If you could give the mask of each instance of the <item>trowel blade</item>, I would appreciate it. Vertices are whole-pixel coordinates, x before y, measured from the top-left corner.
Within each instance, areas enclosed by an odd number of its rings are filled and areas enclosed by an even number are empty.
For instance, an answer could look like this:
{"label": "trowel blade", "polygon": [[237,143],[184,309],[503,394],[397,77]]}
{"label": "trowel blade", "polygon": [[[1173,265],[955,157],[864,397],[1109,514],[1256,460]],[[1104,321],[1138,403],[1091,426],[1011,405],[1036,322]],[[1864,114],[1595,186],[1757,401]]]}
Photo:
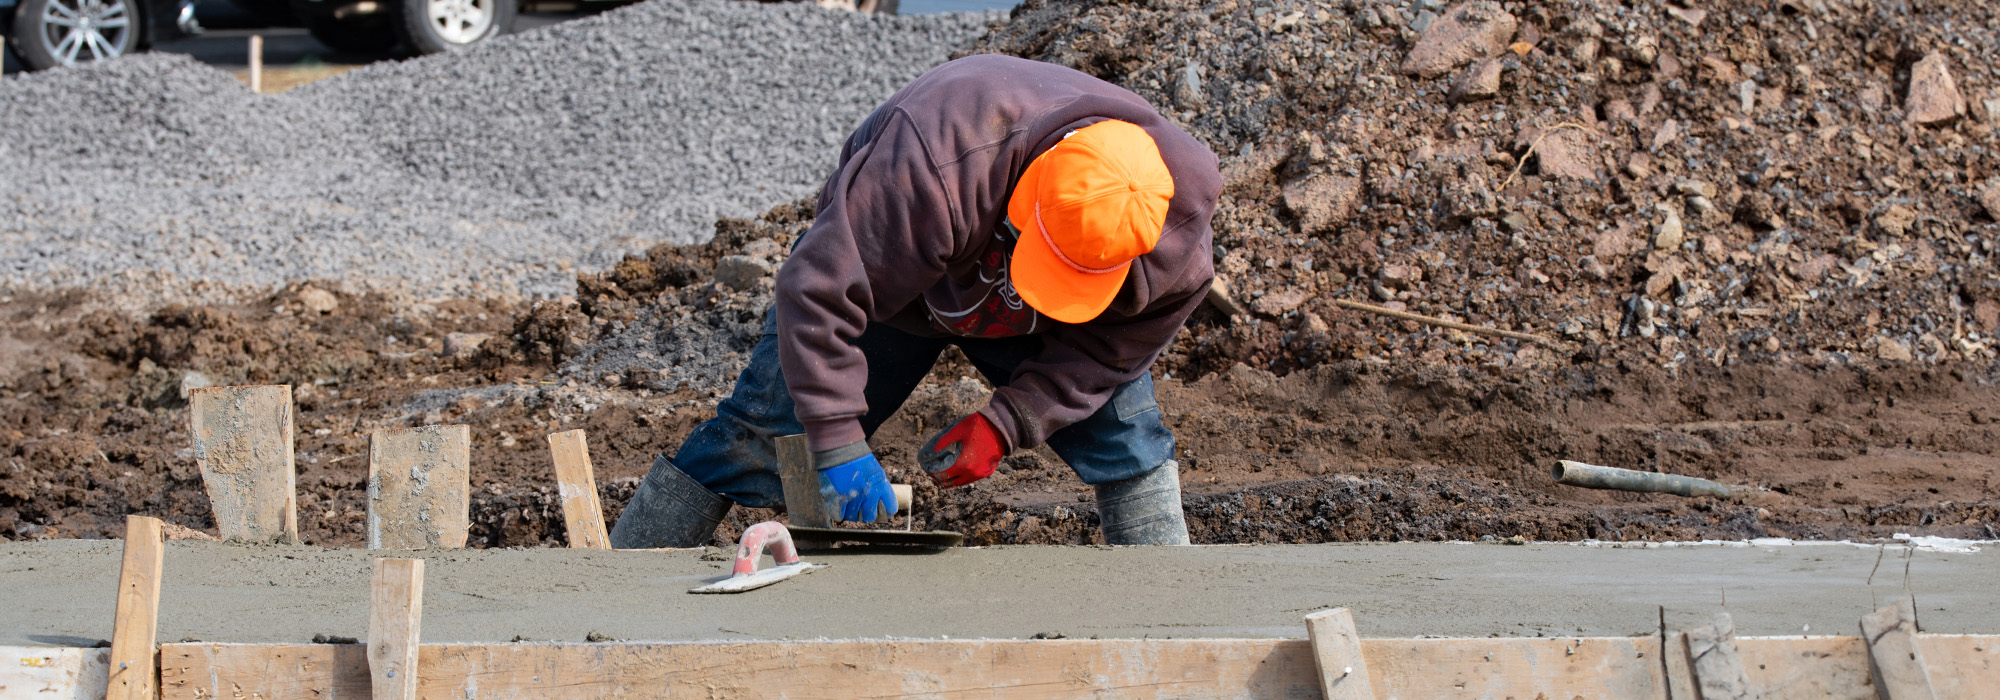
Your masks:
{"label": "trowel blade", "polygon": [[853,542],[868,544],[911,545],[930,548],[945,548],[958,546],[963,542],[964,534],[947,531],[915,531],[871,529],[824,528],[793,526],[788,530],[802,548],[820,548],[840,542]]}
{"label": "trowel blade", "polygon": [[717,582],[691,589],[690,593],[704,594],[725,593],[738,593],[764,587],[795,576],[828,566],[801,561],[791,564],[773,566],[750,574],[730,577]]}

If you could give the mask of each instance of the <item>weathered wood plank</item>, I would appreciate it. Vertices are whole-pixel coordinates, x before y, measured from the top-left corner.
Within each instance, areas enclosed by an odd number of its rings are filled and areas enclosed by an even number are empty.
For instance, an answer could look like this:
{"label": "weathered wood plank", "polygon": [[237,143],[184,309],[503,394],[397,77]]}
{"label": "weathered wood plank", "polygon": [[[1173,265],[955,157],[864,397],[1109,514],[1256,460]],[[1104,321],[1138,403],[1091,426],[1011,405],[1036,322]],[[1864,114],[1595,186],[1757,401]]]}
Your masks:
{"label": "weathered wood plank", "polygon": [[101,648],[47,647],[7,647],[0,647],[0,700],[103,700],[106,696],[106,683],[110,650]]}
{"label": "weathered wood plank", "polygon": [[[934,697],[1008,699],[1314,698],[1319,692],[1309,646],[1301,640],[1136,640],[1130,641],[1052,640],[1048,641],[797,642],[750,643],[423,645],[419,662],[422,697],[537,699],[645,697],[664,698]],[[299,699],[338,700],[369,697],[365,660],[352,646],[179,644],[165,648],[164,698],[190,700],[240,696],[276,700]]]}
{"label": "weathered wood plank", "polygon": [[469,427],[464,425],[433,425],[413,428],[376,431],[370,436],[370,474],[367,484],[368,499],[367,538],[369,549],[423,549],[435,547],[463,547],[469,535]]}
{"label": "weathered wood plank", "polygon": [[588,453],[586,433],[582,428],[548,435],[569,544],[571,548],[610,549],[593,468]]}
{"label": "weathered wood plank", "polygon": [[290,385],[195,388],[190,391],[190,424],[194,449],[221,537],[226,540],[297,543],[293,411]]}
{"label": "weathered wood plank", "polygon": [[819,491],[819,476],[812,463],[811,452],[805,435],[782,436],[776,439],[776,453],[790,524],[802,527],[829,528],[834,526],[834,519]]}
{"label": "weathered wood plank", "polygon": [[[425,697],[539,699],[602,697],[705,698],[855,697],[1048,698],[1210,698],[1269,699],[1318,698],[1322,692],[1311,645],[1305,640],[956,640],[814,642],[423,645],[419,655],[420,694]],[[1360,644],[1379,700],[1482,698],[1665,698],[1657,637],[1559,639],[1366,639]],[[257,697],[267,700],[340,700],[371,696],[366,653],[360,645],[275,645],[163,644],[162,697],[170,700]],[[1749,682],[1772,698],[1871,698],[1865,647],[1857,637],[1738,639]],[[1936,677],[1941,687],[1966,688],[1947,700],[1981,697],[2000,636],[1920,636]],[[1812,676],[1841,686],[1815,696]],[[1699,700],[1678,693],[1674,700]]]}
{"label": "weathered wood plank", "polygon": [[128,516],[114,617],[113,635],[108,667],[106,700],[151,700],[157,696],[157,675],[155,642],[164,558],[164,536],[162,520],[143,516]]}
{"label": "weathered wood plank", "polygon": [[1929,675],[1939,700],[1973,700],[1993,697],[2000,692],[2000,637],[1991,636],[1943,635],[1919,634],[1916,638],[1917,645],[1933,672]]}
{"label": "weathered wood plank", "polygon": [[[1865,646],[1857,636],[1827,637],[1735,638],[1737,652],[1750,688],[1754,689],[1766,700],[1875,700],[1874,689],[1869,680]],[[1674,700],[1696,700],[1694,695],[1677,693]]]}
{"label": "weathered wood plank", "polygon": [[1316,612],[1306,616],[1305,621],[1324,698],[1328,700],[1373,700],[1375,692],[1361,647],[1361,639],[1355,629],[1351,613],[1346,607]]}
{"label": "weathered wood plank", "polygon": [[367,646],[367,659],[371,681],[371,697],[375,700],[416,700],[421,680],[419,655],[424,563],[423,559],[377,559],[375,564],[371,593],[370,625]]}
{"label": "weathered wood plank", "polygon": [[1362,643],[1379,699],[1418,700],[1434,698],[1578,698],[1664,698],[1659,662],[1657,637],[1636,638],[1464,639],[1369,639]]}
{"label": "weathered wood plank", "polygon": [[[1665,647],[1658,658],[1664,658],[1665,662],[1663,665],[1667,680],[1666,693],[1663,700],[1698,700],[1696,686],[1683,633],[1673,633],[1665,635]],[[1656,648],[1660,642],[1656,635]]]}
{"label": "weathered wood plank", "polygon": [[1925,663],[1915,639],[1917,631],[1913,600],[1906,597],[1889,606],[1860,618],[1860,628],[1884,695],[1889,700],[1937,700]]}

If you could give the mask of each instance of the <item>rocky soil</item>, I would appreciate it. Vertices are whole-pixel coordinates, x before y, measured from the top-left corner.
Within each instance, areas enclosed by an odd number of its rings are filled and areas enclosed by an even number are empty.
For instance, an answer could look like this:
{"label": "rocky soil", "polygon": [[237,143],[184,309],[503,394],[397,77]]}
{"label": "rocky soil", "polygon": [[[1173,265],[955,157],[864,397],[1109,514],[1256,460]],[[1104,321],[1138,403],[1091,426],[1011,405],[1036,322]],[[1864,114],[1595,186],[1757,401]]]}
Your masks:
{"label": "rocky soil", "polygon": [[[2000,389],[1994,369],[1878,361],[1823,367],[1754,363],[1674,368],[1617,359],[1534,371],[1491,373],[1480,368],[1345,360],[1280,374],[1243,365],[1205,374],[1179,359],[1160,369],[1159,393],[1183,461],[1189,521],[1197,541],[1214,543],[1464,539],[1647,540],[1765,537],[1885,537],[1902,532],[1985,538],[2000,536]],[[232,383],[288,383],[296,386],[301,527],[308,542],[348,547],[364,541],[367,434],[377,429],[447,422],[473,426],[474,546],[562,545],[564,538],[544,434],[586,428],[608,518],[615,518],[651,460],[706,417],[747,355],[771,292],[767,268],[810,222],[802,202],[753,221],[724,220],[708,244],[657,247],[602,274],[580,276],[578,297],[541,302],[423,302],[294,285],[250,304],[166,307],[143,319],[96,308],[84,294],[0,297],[7,353],[0,386],[0,537],[115,537],[127,512],[153,513],[196,531],[213,527],[187,438],[183,387]],[[916,527],[964,530],[975,543],[1089,543],[1097,537],[1090,492],[1046,449],[1009,457],[993,478],[946,493],[929,484],[915,466],[915,449],[930,432],[982,404],[989,390],[965,362],[950,355],[873,441],[895,481],[917,484]],[[1547,470],[1556,458],[1696,475],[1750,488],[1746,497],[1727,501],[1588,491],[1552,483]],[[738,509],[716,537],[719,545],[772,512]],[[1218,322],[1202,321],[1176,344],[1179,358]]]}
{"label": "rocky soil", "polygon": [[[966,51],[1002,51],[1068,65],[1132,89],[1156,103],[1223,156],[1227,189],[1216,224],[1218,262],[1246,318],[1199,332],[1186,360],[1206,373],[1237,361],[1278,372],[1343,360],[1543,370],[1612,357],[1670,368],[1739,363],[1826,366],[1882,361],[1990,365],[2000,324],[2000,281],[1992,266],[2000,207],[2000,163],[1993,128],[2000,117],[1999,11],[1991,3],[1797,0],[1683,4],[1644,2],[1227,2],[1030,0],[1004,25]],[[1333,299],[1349,299],[1556,338],[1570,350],[1550,352],[1338,310]]]}
{"label": "rocky soil", "polygon": [[[1994,72],[2000,10],[1982,3],[1807,0],[1671,3],[1031,1],[960,52],[1001,51],[1074,66],[1147,96],[1223,156],[1227,189],[1214,226],[1226,292],[1198,313],[1156,365],[1161,403],[1179,438],[1190,525],[1198,542],[1473,539],[1875,538],[1902,532],[2000,539],[1999,280],[1991,258],[2000,227],[2000,76]],[[760,329],[774,270],[812,215],[805,202],[660,237],[674,242],[567,276],[575,291],[531,300],[505,295],[418,296],[309,277],[216,303],[117,310],[98,288],[20,287],[0,297],[0,538],[117,536],[124,513],[156,513],[193,530],[213,527],[185,435],[184,386],[275,381],[298,387],[300,522],[311,543],[361,543],[367,434],[379,428],[453,421],[474,426],[474,545],[547,546],[563,542],[544,434],[585,427],[612,518],[656,452],[670,452],[731,385]],[[1090,493],[1046,450],[1011,456],[992,479],[941,494],[915,470],[915,447],[934,430],[982,403],[989,388],[952,354],[874,440],[893,479],[917,484],[916,527],[962,529],[977,543],[1084,543],[1095,537]],[[1726,501],[1588,491],[1552,483],[1547,469],[1556,458],[1694,475],[1752,488]],[[1548,338],[1546,346],[1444,330],[1333,305],[1352,300]],[[737,510],[720,542],[769,512]]]}

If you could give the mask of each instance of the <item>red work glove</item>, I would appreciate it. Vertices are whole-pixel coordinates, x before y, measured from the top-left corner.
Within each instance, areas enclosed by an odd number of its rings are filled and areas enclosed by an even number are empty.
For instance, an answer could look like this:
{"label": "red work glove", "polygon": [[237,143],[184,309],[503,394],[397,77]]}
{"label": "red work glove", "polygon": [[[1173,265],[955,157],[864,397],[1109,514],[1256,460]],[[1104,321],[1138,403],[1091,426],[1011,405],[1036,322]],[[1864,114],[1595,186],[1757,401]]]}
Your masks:
{"label": "red work glove", "polygon": [[919,453],[920,464],[940,486],[949,488],[967,485],[991,475],[1006,451],[1005,444],[999,432],[985,416],[975,413],[956,423],[930,440]]}

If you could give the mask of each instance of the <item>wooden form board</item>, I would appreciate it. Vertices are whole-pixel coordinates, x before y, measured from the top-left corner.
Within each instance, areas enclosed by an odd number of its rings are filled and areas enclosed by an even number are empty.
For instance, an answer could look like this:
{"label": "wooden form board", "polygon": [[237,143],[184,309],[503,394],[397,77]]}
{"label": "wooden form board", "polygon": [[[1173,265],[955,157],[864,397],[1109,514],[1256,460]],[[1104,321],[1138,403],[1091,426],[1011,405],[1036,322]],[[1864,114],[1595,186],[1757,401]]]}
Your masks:
{"label": "wooden form board", "polygon": [[297,543],[293,411],[290,385],[192,388],[189,392],[192,443],[221,537],[225,540]]}
{"label": "wooden form board", "polygon": [[368,499],[367,540],[369,549],[423,549],[436,547],[463,548],[469,533],[469,476],[470,440],[468,425],[434,425],[414,428],[377,431],[370,436],[370,474],[367,484]]}
{"label": "wooden form board", "polygon": [[0,646],[0,700],[101,700],[106,697],[106,683],[111,650],[99,648]]}
{"label": "wooden form board", "polygon": [[157,679],[155,645],[164,556],[164,530],[162,520],[143,516],[128,516],[118,590],[114,611],[113,637],[110,649],[106,693],[106,700],[151,700],[157,696]]}
{"label": "wooden form board", "polygon": [[[1139,699],[1282,699],[1322,697],[1312,644],[1304,640],[997,640],[989,641],[922,641],[421,645],[418,664],[421,697],[538,699],[626,697],[673,698],[889,697]],[[1666,698],[1658,637],[1549,639],[1362,639],[1375,699],[1392,700],[1443,698]],[[336,700],[372,697],[365,647],[358,645],[242,645],[201,643],[162,645],[162,699],[197,700],[236,696],[278,700]],[[1872,699],[1866,645],[1857,637],[1737,638],[1748,681],[1765,699]],[[1941,700],[1979,700],[2000,684],[2000,636],[1918,635],[1935,680]],[[1696,700],[1678,685],[1674,700]]]}
{"label": "wooden form board", "polygon": [[588,453],[586,433],[582,428],[548,435],[548,439],[557,479],[559,497],[564,514],[567,538],[571,548],[610,549],[597,487],[595,483],[593,469]]}

